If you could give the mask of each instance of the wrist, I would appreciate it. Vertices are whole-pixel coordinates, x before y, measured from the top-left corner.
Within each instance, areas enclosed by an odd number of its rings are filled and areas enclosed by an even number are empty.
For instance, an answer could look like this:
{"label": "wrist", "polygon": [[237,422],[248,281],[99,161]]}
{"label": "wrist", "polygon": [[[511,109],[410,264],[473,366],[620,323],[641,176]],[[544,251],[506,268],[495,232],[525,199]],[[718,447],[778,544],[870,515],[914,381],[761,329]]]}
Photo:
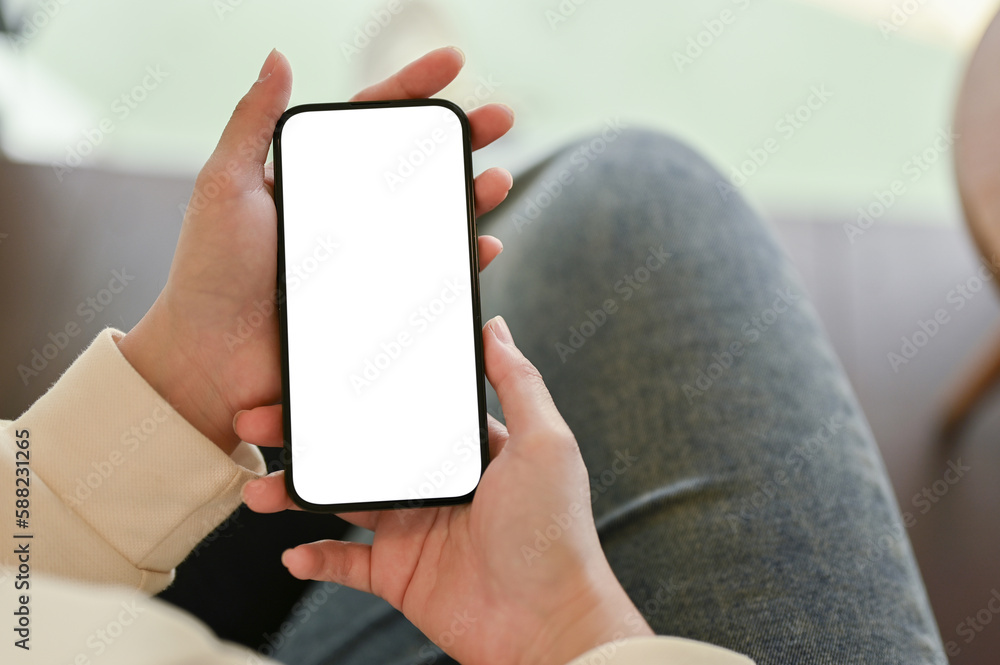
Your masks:
{"label": "wrist", "polygon": [[194,360],[191,353],[184,351],[183,342],[158,313],[158,302],[150,310],[118,343],[119,350],[141,377],[189,423],[228,455],[232,453],[240,441],[231,428],[235,410],[230,409],[218,391],[214,387],[203,364]]}
{"label": "wrist", "polygon": [[641,615],[608,567],[600,582],[580,584],[578,592],[564,603],[561,609],[547,619],[544,627],[522,660],[525,665],[565,665],[594,648],[608,644],[616,645],[627,638],[639,636],[651,636],[655,634]]}

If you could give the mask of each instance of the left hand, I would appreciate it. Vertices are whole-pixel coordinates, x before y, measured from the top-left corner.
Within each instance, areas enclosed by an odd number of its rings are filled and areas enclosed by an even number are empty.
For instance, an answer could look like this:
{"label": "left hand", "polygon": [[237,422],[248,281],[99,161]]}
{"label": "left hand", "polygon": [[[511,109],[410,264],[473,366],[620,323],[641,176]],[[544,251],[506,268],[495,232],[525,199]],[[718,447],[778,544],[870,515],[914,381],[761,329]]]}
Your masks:
{"label": "left hand", "polygon": [[[279,332],[274,304],[276,292],[277,218],[273,195],[273,166],[265,163],[274,129],[290,98],[292,78],[287,58],[273,50],[263,65],[259,78],[235,108],[216,148],[199,175],[183,223],[167,283],[149,311],[117,345],[127,360],[184,418],[228,454],[240,443],[231,423],[237,411],[275,403],[281,399]],[[456,77],[464,63],[464,54],[451,47],[433,50],[388,78],[358,93],[351,101],[429,97],[437,93]],[[489,104],[469,112],[472,148],[481,149],[506,133],[513,124],[513,112],[503,104]],[[496,207],[507,195],[513,179],[505,169],[491,168],[475,178],[475,209],[478,216]],[[479,237],[480,270],[486,267],[503,249],[496,237]]]}

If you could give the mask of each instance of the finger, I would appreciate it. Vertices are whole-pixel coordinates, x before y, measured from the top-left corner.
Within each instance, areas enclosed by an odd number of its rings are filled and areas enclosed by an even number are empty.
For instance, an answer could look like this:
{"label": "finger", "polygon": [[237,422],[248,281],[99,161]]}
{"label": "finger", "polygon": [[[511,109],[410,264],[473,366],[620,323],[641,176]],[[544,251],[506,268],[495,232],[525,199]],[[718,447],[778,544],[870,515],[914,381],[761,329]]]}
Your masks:
{"label": "finger", "polygon": [[350,101],[368,101],[423,98],[432,96],[448,85],[458,74],[465,62],[465,55],[455,47],[444,47],[429,52],[386,79],[367,88],[352,97]]}
{"label": "finger", "polygon": [[353,588],[371,594],[371,546],[366,544],[329,540],[325,540],[297,546],[282,553],[282,562],[294,577],[304,580],[316,580],[332,582]]}
{"label": "finger", "polygon": [[277,121],[286,108],[291,94],[292,76],[290,65],[285,57],[276,50],[272,50],[265,61],[258,79],[237,105],[206,168],[225,169],[236,179],[243,179],[243,186],[261,186],[263,182],[263,168]]}
{"label": "finger", "polygon": [[503,449],[509,438],[509,434],[506,427],[491,415],[487,414],[489,438],[489,443],[491,459],[495,459]]}
{"label": "finger", "polygon": [[480,272],[486,268],[503,250],[503,246],[500,240],[492,236],[485,235],[478,237],[478,246],[479,266]]}
{"label": "finger", "polygon": [[284,471],[277,471],[261,478],[247,482],[242,489],[242,498],[247,507],[257,513],[274,513],[286,510],[302,510],[289,497],[285,484]]}
{"label": "finger", "polygon": [[[244,502],[252,511],[260,513],[274,513],[286,510],[303,510],[295,504],[288,494],[285,482],[284,471],[277,471],[261,478],[250,481],[244,485],[242,496]],[[377,524],[379,511],[368,511],[338,514],[338,517],[352,524],[366,529],[373,530]]]}
{"label": "finger", "polygon": [[475,206],[475,213],[477,217],[485,214],[496,207],[506,198],[513,183],[512,176],[506,169],[495,167],[487,170],[475,178],[474,184]]}
{"label": "finger", "polygon": [[560,415],[540,374],[531,362],[527,360],[515,345],[505,321],[500,315],[490,320],[484,328],[484,354],[486,375],[498,396],[508,431],[515,436],[531,432],[537,433],[558,431],[572,436],[567,425]]}
{"label": "finger", "polygon": [[472,150],[478,150],[490,144],[508,132],[514,124],[514,110],[505,104],[493,103],[471,110],[468,115],[471,133],[470,140]]}
{"label": "finger", "polygon": [[279,405],[263,406],[237,413],[234,419],[234,430],[241,440],[255,445],[269,447],[281,447],[283,443],[283,406]]}

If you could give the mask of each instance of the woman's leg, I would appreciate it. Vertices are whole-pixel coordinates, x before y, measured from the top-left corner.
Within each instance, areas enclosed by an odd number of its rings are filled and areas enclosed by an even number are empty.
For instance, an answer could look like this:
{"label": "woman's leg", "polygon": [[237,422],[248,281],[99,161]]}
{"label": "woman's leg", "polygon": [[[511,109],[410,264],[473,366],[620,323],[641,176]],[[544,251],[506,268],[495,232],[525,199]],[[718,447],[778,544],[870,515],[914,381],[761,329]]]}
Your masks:
{"label": "woman's leg", "polygon": [[[479,228],[502,239],[506,250],[482,277],[484,318],[503,313],[521,350],[537,365],[577,439],[590,472],[594,511],[605,551],[622,584],[658,633],[704,640],[748,654],[761,664],[870,662],[945,663],[940,641],[877,448],[843,373],[793,272],[767,228],[715,169],[687,147],[657,133],[620,130],[610,123],[603,133],[565,149],[520,179],[508,201]],[[397,613],[380,601],[342,589],[336,592],[280,654],[288,663],[367,663],[378,649],[383,662],[450,662]],[[500,415],[494,394],[490,412]]]}
{"label": "woman's leg", "polygon": [[691,149],[665,136],[645,131],[609,131],[571,147],[546,165],[482,230],[502,238],[506,252],[483,274],[484,318],[502,312],[524,354],[536,364],[579,442],[591,476],[593,506],[604,549],[617,576],[657,633],[700,639],[746,653],[761,663],[945,663],[940,639],[877,447],[850,387],[793,270],[771,232],[722,175]]}

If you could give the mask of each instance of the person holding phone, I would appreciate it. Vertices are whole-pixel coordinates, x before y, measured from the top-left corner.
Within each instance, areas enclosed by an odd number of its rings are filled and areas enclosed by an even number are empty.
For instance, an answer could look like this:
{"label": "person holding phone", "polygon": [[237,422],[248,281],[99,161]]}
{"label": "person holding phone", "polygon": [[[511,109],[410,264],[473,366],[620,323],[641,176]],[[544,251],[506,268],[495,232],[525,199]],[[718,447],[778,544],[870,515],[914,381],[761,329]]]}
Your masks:
{"label": "person holding phone", "polygon": [[[752,654],[757,662],[945,662],[907,545],[864,559],[864,539],[899,523],[883,476],[872,472],[873,444],[814,318],[793,290],[773,292],[788,269],[769,236],[737,198],[708,200],[697,193],[714,187],[716,172],[663,137],[604,133],[605,162],[572,152],[553,159],[549,169],[574,164],[573,179],[635,190],[627,215],[612,223],[587,220],[615,216],[621,191],[554,221],[541,232],[563,238],[564,255],[526,234],[510,239],[526,262],[548,251],[534,276],[522,265],[497,272],[496,288],[510,288],[515,331],[541,306],[555,315],[603,310],[602,334],[635,336],[648,323],[640,354],[659,354],[664,339],[679,346],[672,367],[613,360],[614,344],[573,345],[576,352],[603,353],[603,361],[554,364],[547,335],[525,335],[556,377],[575,382],[581,403],[556,405],[538,369],[521,351],[503,317],[492,317],[481,333],[486,375],[499,400],[504,422],[489,416],[489,463],[470,504],[343,514],[346,520],[375,532],[373,545],[322,540],[290,549],[281,559],[293,576],[349,586],[313,611],[277,657],[285,662],[422,662],[449,657],[464,663],[677,663],[724,665],[755,662],[725,647]],[[272,51],[198,178],[166,286],[146,316],[128,334],[106,329],[32,408],[2,429],[0,493],[6,513],[28,510],[22,531],[5,554],[2,589],[31,587],[14,598],[15,637],[4,651],[50,663],[264,662],[264,656],[221,644],[190,618],[145,595],[166,587],[183,557],[243,500],[256,512],[294,509],[280,471],[266,476],[257,446],[283,444],[278,320],[272,315],[237,346],[226,346],[234,322],[274,295],[277,233],[268,145],[291,92],[291,67],[281,54]],[[727,329],[773,301],[791,330],[754,328],[758,341],[745,343],[746,367],[733,361],[694,397],[672,385],[643,383],[661,371],[681,379],[720,352],[704,341],[715,323]],[[359,100],[420,98],[433,95],[455,77],[465,60],[460,51],[448,47],[431,52],[355,98]],[[586,242],[604,242],[610,256],[635,250],[631,238],[643,246],[626,274],[613,267],[612,294],[588,288],[575,263],[593,260],[569,250]],[[507,133],[514,114],[492,103],[469,113],[473,150]],[[513,185],[509,172],[492,168],[475,179],[475,212],[480,215],[500,205]],[[649,243],[678,220],[664,209],[698,204],[728,224],[696,226]],[[811,429],[821,396],[835,409],[822,442],[792,458],[801,433]],[[525,280],[577,274],[583,291],[526,295]],[[740,507],[776,469],[784,469],[783,495]],[[491,264],[503,248],[495,237],[478,237],[480,268]],[[700,290],[724,284],[733,290],[714,315]],[[616,426],[573,430],[559,411],[568,409],[574,421],[605,417]],[[95,469],[109,470],[83,500],[72,490]],[[694,291],[674,300],[653,288],[654,282]],[[811,495],[818,486],[839,507],[836,515]],[[615,421],[619,411],[642,410],[647,420]],[[28,476],[29,496],[17,498],[15,478]],[[123,451],[122,443],[138,427],[143,443]],[[611,412],[592,406],[597,395],[611,396]],[[670,200],[648,185],[672,182]],[[615,163],[628,157],[623,184]],[[631,382],[600,379],[633,372]],[[721,247],[711,240],[725,233],[732,244]],[[635,165],[650,171],[641,185]]]}

